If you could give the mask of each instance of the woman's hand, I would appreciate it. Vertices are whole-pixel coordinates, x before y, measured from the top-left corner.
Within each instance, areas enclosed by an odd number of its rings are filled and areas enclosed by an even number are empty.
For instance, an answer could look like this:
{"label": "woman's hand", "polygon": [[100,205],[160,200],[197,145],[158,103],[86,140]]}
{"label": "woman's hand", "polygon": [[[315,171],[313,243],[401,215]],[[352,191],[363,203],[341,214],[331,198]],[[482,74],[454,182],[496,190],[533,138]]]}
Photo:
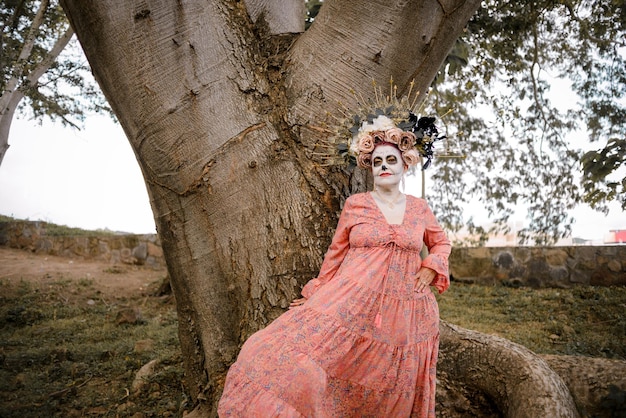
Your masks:
{"label": "woman's hand", "polygon": [[302,297],[304,298],[294,299],[290,304],[289,309],[290,309],[301,306],[303,304],[307,301],[307,298],[306,298]]}
{"label": "woman's hand", "polygon": [[416,281],[415,292],[421,293],[431,284],[435,277],[437,273],[433,270],[427,267],[422,267],[417,273]]}

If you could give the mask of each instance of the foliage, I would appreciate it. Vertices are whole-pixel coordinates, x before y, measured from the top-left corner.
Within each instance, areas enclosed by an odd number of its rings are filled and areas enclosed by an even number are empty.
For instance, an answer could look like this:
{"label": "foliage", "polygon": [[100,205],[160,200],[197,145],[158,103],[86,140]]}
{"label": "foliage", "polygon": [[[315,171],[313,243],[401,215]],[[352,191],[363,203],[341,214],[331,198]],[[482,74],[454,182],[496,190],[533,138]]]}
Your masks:
{"label": "foliage", "polygon": [[626,175],[620,182],[610,179],[611,174],[626,166],[626,139],[611,138],[603,149],[595,151],[590,151],[583,155],[581,161],[583,166],[584,176],[584,185],[585,194],[584,199],[593,207],[598,207],[606,213],[606,208],[601,204],[606,201],[620,200],[622,209],[626,211]]}
{"label": "foliage", "polygon": [[[39,120],[46,117],[77,128],[89,112],[108,111],[108,107],[99,89],[92,80],[89,67],[75,39],[72,39],[61,55],[53,62],[48,70],[35,82],[29,79],[48,57],[57,40],[64,35],[69,27],[69,22],[57,1],[10,0],[0,3],[0,16],[2,51],[0,59],[0,90],[3,96],[12,91],[7,91],[9,80],[15,77],[19,80],[17,87],[24,95],[19,107],[22,114],[28,115]],[[41,3],[46,7],[43,22],[39,27],[34,27],[33,22]],[[31,34],[34,35],[34,45],[29,55],[23,60],[20,56],[24,51],[25,44]]]}
{"label": "foliage", "polygon": [[306,8],[305,25],[305,29],[308,29],[315,19],[322,5],[323,0],[305,0]]}
{"label": "foliage", "polygon": [[[570,234],[573,220],[567,212],[584,201],[601,210],[606,210],[605,202],[621,198],[626,209],[626,178],[616,182],[610,176],[624,163],[624,141],[619,139],[626,136],[625,110],[623,104],[626,69],[624,59],[626,12],[623,4],[604,0],[555,2],[547,0],[528,0],[523,2],[487,1],[468,25],[466,32],[449,54],[435,82],[430,96],[433,113],[444,114],[453,109],[443,122],[455,127],[466,158],[438,160],[429,197],[446,227],[454,231],[467,227],[471,233],[486,235],[486,231],[463,216],[463,206],[473,198],[478,198],[496,225],[495,230],[507,231],[508,220],[519,206],[529,207],[530,228],[522,231],[522,240],[545,244]],[[87,110],[100,110],[106,107],[95,86],[85,81],[84,72],[89,69],[75,46],[34,85],[25,84],[20,87],[27,94],[21,110],[37,118],[47,116],[73,126],[83,119]],[[14,0],[2,3],[2,59],[0,83],[3,92],[8,78],[15,74],[22,78],[42,60],[56,37],[69,25],[57,2],[51,2],[31,56],[24,64],[17,60],[26,32],[40,2]],[[581,101],[581,105],[566,109],[554,102],[550,90],[555,78],[566,77]],[[581,151],[572,147],[566,134],[585,126],[590,142],[610,140],[604,149],[587,153],[582,160],[583,175],[579,174]],[[307,28],[313,22],[323,1],[309,0],[307,4]]]}
{"label": "foliage", "polygon": [[[611,178],[623,164],[626,151],[626,136],[626,111],[623,98],[626,91],[626,8],[622,2],[602,0],[578,0],[558,2],[547,0],[529,0],[518,2],[508,1],[486,1],[470,22],[465,33],[449,53],[433,85],[428,104],[433,114],[447,115],[443,121],[461,143],[465,158],[439,159],[428,198],[447,228],[454,231],[466,228],[483,242],[489,232],[508,232],[507,222],[520,205],[528,208],[529,228],[520,232],[522,242],[533,240],[538,244],[549,244],[570,234],[573,221],[567,212],[584,201],[606,213],[606,203],[620,198],[626,211],[626,177],[619,181]],[[488,231],[463,216],[464,205],[476,197],[496,225]],[[567,134],[586,128],[588,143],[608,141],[604,149],[585,153],[573,147]],[[578,102],[564,106],[558,92],[553,94],[551,87],[562,85],[576,93]],[[309,20],[313,20],[321,4],[307,1]]]}
{"label": "foliage", "polygon": [[70,236],[74,237],[79,236],[86,236],[90,237],[97,236],[106,236],[119,235],[119,233],[105,229],[89,230],[46,222],[47,221],[33,221],[17,219],[13,217],[4,215],[0,215],[0,224],[5,223],[33,222],[37,222],[41,223],[46,235],[49,236]]}
{"label": "foliage", "polygon": [[[555,2],[548,0],[517,1],[486,1],[469,24],[466,32],[449,54],[433,86],[430,103],[435,114],[443,115],[453,110],[443,121],[462,142],[465,159],[438,159],[429,196],[446,227],[454,231],[467,227],[471,233],[486,235],[486,231],[464,216],[463,207],[476,197],[496,224],[495,230],[507,231],[507,222],[518,207],[528,207],[529,227],[521,232],[523,242],[533,239],[537,244],[548,244],[570,234],[573,220],[567,212],[584,201],[603,211],[605,202],[621,198],[622,208],[626,208],[626,177],[619,182],[611,177],[624,162],[626,129],[624,99],[626,81],[625,42],[626,9],[622,2],[603,0],[578,0]],[[22,111],[38,118],[47,116],[73,126],[83,119],[86,111],[105,109],[103,99],[94,85],[86,81],[84,74],[89,68],[75,46],[34,85],[21,85],[27,99],[21,106]],[[23,63],[17,59],[26,32],[40,2],[11,0],[1,4],[2,48],[0,85],[4,93],[7,80],[14,74],[22,78],[43,58],[53,42],[69,25],[56,1],[52,1],[31,56]],[[585,127],[589,142],[608,141],[604,149],[585,154],[571,146],[567,133]],[[580,102],[567,109],[555,101],[551,87],[558,78],[566,79]],[[313,22],[323,1],[307,0],[307,28]]]}
{"label": "foliage", "polygon": [[81,229],[82,228],[69,227],[65,225],[61,225],[45,222],[45,231],[47,236],[96,236],[94,235],[103,236],[107,236],[116,235],[116,233],[112,231],[104,229],[100,229],[92,231]]}
{"label": "foliage", "polygon": [[[567,135],[578,129],[586,129],[588,143],[626,138],[626,111],[623,100],[626,89],[626,63],[625,59],[626,11],[623,2],[575,0],[571,1],[528,0],[524,1],[486,1],[468,25],[466,32],[448,57],[433,86],[429,101],[434,113],[441,115],[453,110],[442,122],[455,127],[465,155],[464,159],[438,159],[431,194],[434,208],[449,229],[456,230],[466,226],[473,232],[486,232],[463,218],[463,206],[473,198],[478,198],[491,218],[497,223],[496,229],[507,230],[506,223],[518,207],[528,207],[529,227],[520,234],[524,243],[532,238],[538,244],[548,244],[570,234],[572,220],[567,212],[585,200],[599,208],[605,202],[624,196],[626,178],[620,182],[604,180],[624,162],[624,140],[611,140],[603,151],[587,154],[583,160],[584,188],[581,179],[581,151],[573,146]],[[564,105],[561,91],[552,92],[551,87],[569,83],[576,97]]]}

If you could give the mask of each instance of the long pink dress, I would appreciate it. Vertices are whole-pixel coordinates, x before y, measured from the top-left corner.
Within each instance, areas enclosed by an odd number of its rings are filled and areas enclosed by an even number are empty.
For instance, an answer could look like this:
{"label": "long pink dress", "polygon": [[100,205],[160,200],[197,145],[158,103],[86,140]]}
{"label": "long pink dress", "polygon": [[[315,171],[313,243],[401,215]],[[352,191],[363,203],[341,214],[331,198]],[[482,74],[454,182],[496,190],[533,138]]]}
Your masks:
{"label": "long pink dress", "polygon": [[[346,201],[332,243],[327,252],[318,277],[310,281],[301,292],[308,299],[304,305],[287,311],[264,329],[251,336],[243,346],[237,361],[230,368],[217,412],[223,417],[434,417],[435,401],[435,377],[439,338],[439,314],[435,297],[429,289],[422,293],[414,292],[416,274],[422,265],[437,271],[433,284],[441,293],[449,287],[448,262],[451,244],[424,200],[409,196],[402,224],[389,224],[369,192],[351,196]],[[431,253],[423,261],[419,255],[424,242]]]}

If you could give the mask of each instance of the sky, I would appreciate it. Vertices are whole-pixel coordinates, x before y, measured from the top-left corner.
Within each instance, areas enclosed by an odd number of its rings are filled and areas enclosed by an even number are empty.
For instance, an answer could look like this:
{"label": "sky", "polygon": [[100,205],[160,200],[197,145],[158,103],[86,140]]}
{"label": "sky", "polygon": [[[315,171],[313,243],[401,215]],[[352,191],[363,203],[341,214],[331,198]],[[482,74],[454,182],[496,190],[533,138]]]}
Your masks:
{"label": "sky", "polygon": [[[10,147],[0,167],[0,214],[22,219],[39,220],[91,230],[100,229],[141,234],[156,232],[148,195],[139,166],[121,127],[106,116],[90,116],[87,120],[84,129],[79,131],[47,121],[40,123],[25,119],[14,119],[9,140]],[[576,219],[572,236],[600,242],[611,229],[626,229],[626,217],[617,204],[612,204],[610,214],[606,216],[583,206],[572,212]],[[407,179],[407,192],[420,197],[420,175]],[[488,222],[478,207],[467,207],[467,214],[482,222]],[[520,214],[517,223],[525,221]]]}
{"label": "sky", "polygon": [[0,167],[0,214],[22,219],[39,220],[75,227],[137,233],[155,233],[156,229],[147,192],[140,169],[131,147],[120,125],[115,123],[107,116],[93,116],[88,118],[84,129],[80,131],[47,121],[40,125],[32,120],[14,119],[9,139],[10,146]]}

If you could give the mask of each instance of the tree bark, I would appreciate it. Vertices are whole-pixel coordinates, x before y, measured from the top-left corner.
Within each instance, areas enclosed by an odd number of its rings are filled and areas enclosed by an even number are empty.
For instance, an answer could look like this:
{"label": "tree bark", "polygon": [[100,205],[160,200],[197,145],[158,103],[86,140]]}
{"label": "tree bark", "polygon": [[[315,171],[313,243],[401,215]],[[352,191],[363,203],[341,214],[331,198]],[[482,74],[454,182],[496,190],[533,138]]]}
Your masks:
{"label": "tree bark", "polygon": [[621,417],[626,416],[626,361],[622,360],[573,356],[544,355],[542,357],[554,371],[558,373],[567,385],[574,399],[579,410],[583,416],[600,417]]}
{"label": "tree bark", "polygon": [[294,33],[304,32],[306,7],[304,1],[300,0],[245,0],[244,2],[251,19],[255,24],[258,24],[259,19],[263,19],[267,25],[267,29],[271,35]]}
{"label": "tree bark", "polygon": [[325,205],[308,203],[322,201],[317,191],[311,189],[301,175],[282,119],[279,93],[268,81],[264,60],[251,23],[240,2],[155,2],[133,5],[124,2],[68,2],[64,5],[102,88],[130,140],[145,177],[177,303],[180,339],[186,367],[186,386],[193,398],[204,402],[212,412],[221,390],[223,376],[245,338],[280,314],[298,292],[298,285],[314,276],[339,206],[336,202]]}
{"label": "tree bark", "polygon": [[579,416],[576,406],[567,387],[559,375],[551,369],[545,361],[524,347],[501,338],[468,330],[443,322],[440,327],[441,333],[441,341],[440,358],[438,364],[438,373],[445,374],[447,379],[466,384],[488,395],[507,418],[546,417],[562,418]]}
{"label": "tree bark", "polygon": [[4,110],[0,114],[0,166],[10,146],[8,140],[13,118],[18,105],[24,96],[24,95],[21,91],[17,91],[11,94],[11,99],[5,106]]}

